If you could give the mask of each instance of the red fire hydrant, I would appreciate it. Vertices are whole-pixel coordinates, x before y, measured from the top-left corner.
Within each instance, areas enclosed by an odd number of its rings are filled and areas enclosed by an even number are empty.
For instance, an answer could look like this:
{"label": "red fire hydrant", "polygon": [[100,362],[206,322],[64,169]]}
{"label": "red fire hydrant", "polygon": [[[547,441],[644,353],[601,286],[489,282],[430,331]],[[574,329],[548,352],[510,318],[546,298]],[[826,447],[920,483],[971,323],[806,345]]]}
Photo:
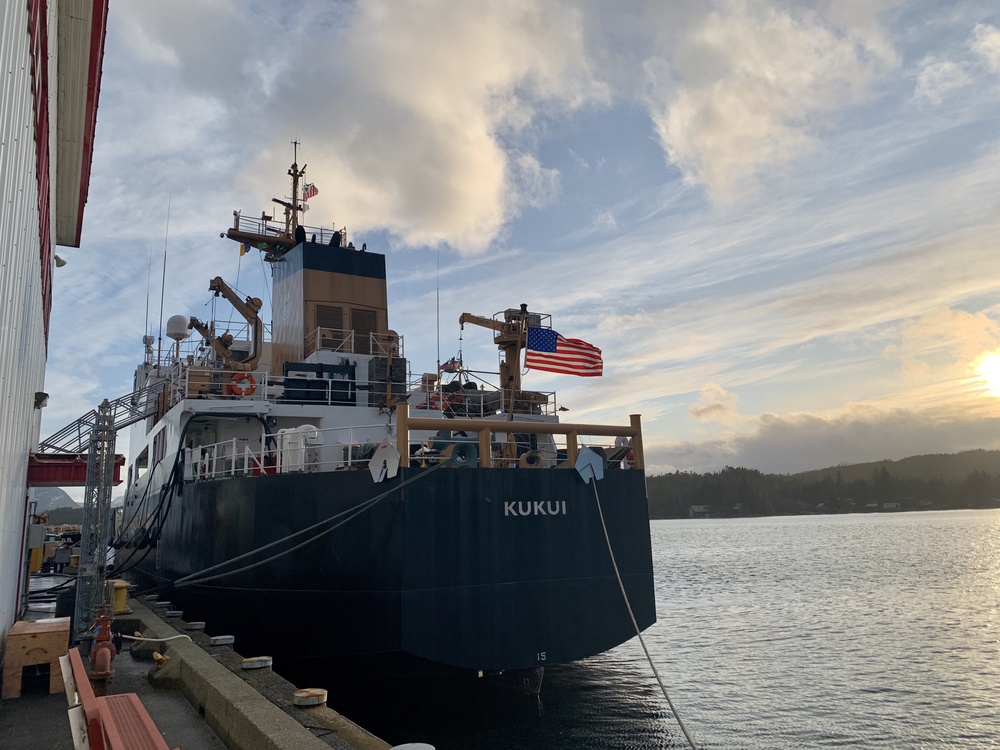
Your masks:
{"label": "red fire hydrant", "polygon": [[111,625],[112,619],[101,609],[91,629],[94,639],[89,656],[93,666],[93,678],[106,679],[112,678],[114,674],[111,664],[117,652],[112,639]]}

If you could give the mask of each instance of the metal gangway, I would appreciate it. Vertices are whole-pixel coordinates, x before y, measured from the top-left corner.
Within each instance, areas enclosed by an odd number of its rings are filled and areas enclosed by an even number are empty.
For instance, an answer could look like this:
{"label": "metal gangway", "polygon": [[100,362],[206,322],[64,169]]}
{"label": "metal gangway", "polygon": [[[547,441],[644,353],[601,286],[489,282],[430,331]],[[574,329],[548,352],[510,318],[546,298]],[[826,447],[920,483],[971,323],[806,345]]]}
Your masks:
{"label": "metal gangway", "polygon": [[[120,397],[112,401],[105,401],[109,404],[111,424],[115,432],[151,416],[155,414],[160,395],[166,384],[161,381]],[[98,409],[94,409],[39,443],[39,452],[79,454],[88,450],[93,430],[98,424],[100,417]]]}

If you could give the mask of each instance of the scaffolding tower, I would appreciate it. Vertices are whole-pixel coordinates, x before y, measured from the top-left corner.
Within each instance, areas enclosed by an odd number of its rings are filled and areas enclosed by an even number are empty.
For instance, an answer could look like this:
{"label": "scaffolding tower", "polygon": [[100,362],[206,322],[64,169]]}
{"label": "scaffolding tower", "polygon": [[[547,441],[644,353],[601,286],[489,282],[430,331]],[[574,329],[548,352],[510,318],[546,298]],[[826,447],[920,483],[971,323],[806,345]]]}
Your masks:
{"label": "scaffolding tower", "polygon": [[115,448],[117,431],[111,404],[106,398],[96,411],[96,417],[90,437],[84,502],[80,557],[78,571],[74,626],[74,641],[78,642],[87,636],[100,609],[109,607],[110,600],[106,592],[108,544],[112,532],[111,497],[114,478]]}

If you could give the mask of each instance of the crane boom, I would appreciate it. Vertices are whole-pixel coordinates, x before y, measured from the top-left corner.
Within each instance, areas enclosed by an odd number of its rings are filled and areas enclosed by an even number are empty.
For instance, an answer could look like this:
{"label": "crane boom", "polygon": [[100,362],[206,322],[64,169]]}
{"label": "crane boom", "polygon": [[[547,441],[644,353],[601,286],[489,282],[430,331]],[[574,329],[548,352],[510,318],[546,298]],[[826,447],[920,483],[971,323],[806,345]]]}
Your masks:
{"label": "crane boom", "polygon": [[461,327],[467,323],[495,331],[494,342],[504,356],[500,364],[500,386],[504,394],[505,404],[509,405],[509,415],[513,417],[513,406],[521,394],[521,377],[520,352],[526,347],[529,322],[533,326],[540,326],[541,315],[529,312],[526,304],[521,304],[519,309],[512,308],[504,311],[502,320],[496,317],[490,318],[469,313],[463,313],[459,320]]}
{"label": "crane boom", "polygon": [[252,331],[252,347],[247,358],[242,361],[234,361],[231,346],[234,338],[227,333],[216,337],[210,328],[195,317],[190,318],[189,326],[199,332],[202,336],[222,358],[225,368],[244,372],[253,370],[260,358],[263,347],[263,325],[259,317],[262,301],[258,298],[250,297],[242,298],[220,277],[216,277],[210,281],[209,290],[224,297],[248,323]]}

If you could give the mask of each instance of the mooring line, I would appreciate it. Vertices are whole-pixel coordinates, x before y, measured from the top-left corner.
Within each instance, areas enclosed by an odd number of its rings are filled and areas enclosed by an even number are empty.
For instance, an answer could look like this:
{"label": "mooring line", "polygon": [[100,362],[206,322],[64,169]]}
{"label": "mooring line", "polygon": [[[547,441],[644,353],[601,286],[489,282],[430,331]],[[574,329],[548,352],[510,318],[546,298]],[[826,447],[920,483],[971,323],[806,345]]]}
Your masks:
{"label": "mooring line", "polygon": [[[321,521],[246,553],[175,580],[172,585],[180,586],[198,585],[247,571],[278,559],[316,541],[348,522],[398,490],[430,474],[451,462],[450,456],[430,469],[403,481],[387,491]],[[206,574],[260,553],[318,528],[324,525],[341,518],[339,522],[286,550],[258,561],[236,569],[223,572],[213,576],[202,577]]]}
{"label": "mooring line", "polygon": [[697,746],[688,731],[674,705],[660,676],[639,628],[629,601],[615,557],[603,514],[597,486],[597,476],[592,476],[591,484],[593,485],[594,493],[600,520],[616,577],[622,595],[630,618],[648,662],[671,711],[682,732],[693,750],[697,750]]}

